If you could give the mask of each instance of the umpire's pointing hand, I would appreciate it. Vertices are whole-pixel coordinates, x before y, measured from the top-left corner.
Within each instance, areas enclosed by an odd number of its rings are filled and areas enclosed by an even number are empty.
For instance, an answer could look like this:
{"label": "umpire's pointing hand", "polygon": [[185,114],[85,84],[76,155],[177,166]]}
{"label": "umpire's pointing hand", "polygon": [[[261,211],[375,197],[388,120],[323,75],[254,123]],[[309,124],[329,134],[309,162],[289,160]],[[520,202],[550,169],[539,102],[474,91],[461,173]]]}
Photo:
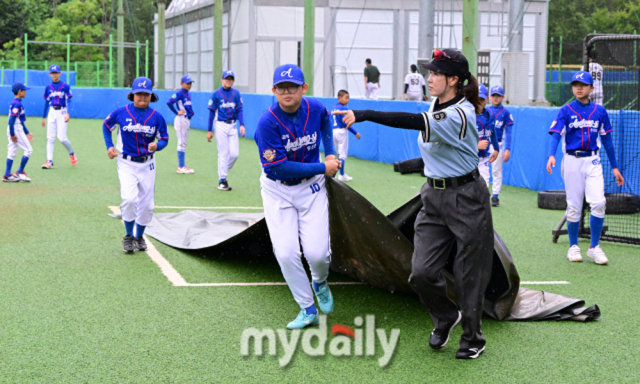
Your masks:
{"label": "umpire's pointing hand", "polygon": [[345,128],[348,128],[356,122],[355,113],[354,115],[353,111],[349,110],[350,111],[333,111],[332,114],[337,115],[344,115],[343,122],[348,126]]}

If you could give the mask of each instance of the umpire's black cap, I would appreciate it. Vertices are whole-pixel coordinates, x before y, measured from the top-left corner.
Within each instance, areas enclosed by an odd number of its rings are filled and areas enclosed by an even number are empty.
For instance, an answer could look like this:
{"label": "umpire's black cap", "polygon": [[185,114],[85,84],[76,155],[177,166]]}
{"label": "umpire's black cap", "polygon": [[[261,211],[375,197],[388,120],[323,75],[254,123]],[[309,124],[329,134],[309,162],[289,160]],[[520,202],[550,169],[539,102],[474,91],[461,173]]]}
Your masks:
{"label": "umpire's black cap", "polygon": [[453,76],[457,76],[461,82],[470,78],[469,66],[466,57],[456,50],[452,49],[435,49],[432,54],[432,61],[423,65],[423,67],[434,72],[441,73]]}

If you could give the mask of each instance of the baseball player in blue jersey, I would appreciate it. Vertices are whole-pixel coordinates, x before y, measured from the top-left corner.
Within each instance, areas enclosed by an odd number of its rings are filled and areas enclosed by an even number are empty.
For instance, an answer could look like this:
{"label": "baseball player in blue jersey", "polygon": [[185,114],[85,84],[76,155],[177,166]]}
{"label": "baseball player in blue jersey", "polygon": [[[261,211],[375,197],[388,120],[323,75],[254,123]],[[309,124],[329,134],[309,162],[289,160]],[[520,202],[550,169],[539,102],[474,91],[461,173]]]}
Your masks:
{"label": "baseball player in blue jersey", "polygon": [[192,86],[193,80],[191,76],[187,74],[182,77],[181,82],[181,89],[174,93],[167,103],[168,107],[176,114],[174,121],[174,127],[176,131],[177,143],[178,166],[177,173],[182,174],[193,174],[194,170],[185,166],[185,154],[190,128],[190,121],[194,114],[192,106],[191,97],[189,92]]}
{"label": "baseball player in blue jersey", "polygon": [[214,121],[215,119],[215,134],[218,152],[218,166],[219,184],[218,189],[228,191],[232,189],[227,182],[227,175],[235,163],[239,155],[239,145],[237,125],[239,121],[241,137],[245,137],[245,132],[243,110],[243,104],[240,92],[232,88],[235,78],[234,71],[227,70],[223,72],[222,79],[222,86],[213,93],[208,105],[210,112],[208,124],[208,130],[207,139],[210,143],[213,136]]}
{"label": "baseball player in blue jersey", "polygon": [[510,158],[512,142],[512,129],[514,125],[512,114],[501,104],[504,97],[504,89],[500,86],[493,86],[490,93],[491,105],[487,109],[494,115],[495,121],[495,128],[497,139],[499,143],[499,150],[502,156],[498,156],[496,160],[492,164],[493,186],[492,185],[493,193],[491,200],[492,206],[499,207],[499,194],[501,190],[502,182],[502,170],[503,162],[508,162]]}
{"label": "baseball player in blue jersey", "polygon": [[[25,124],[26,118],[25,111],[20,100],[26,97],[26,90],[31,89],[20,82],[12,85],[12,91],[15,96],[10,105],[9,114],[9,119],[7,131],[8,141],[8,150],[5,173],[2,179],[3,182],[17,182],[22,181],[27,182],[31,181],[24,170],[29,159],[33,151],[29,141],[33,141],[33,136],[28,130]],[[17,153],[18,148],[23,149],[23,156],[17,173],[11,174],[14,159]]]}
{"label": "baseball player in blue jersey", "polygon": [[[260,178],[264,212],[275,254],[287,283],[301,310],[297,318],[286,326],[290,329],[298,329],[320,323],[308,278],[301,260],[300,244],[311,271],[313,290],[317,296],[320,309],[326,314],[332,313],[334,308],[333,298],[327,283],[331,258],[328,213],[328,198],[325,186],[325,176],[334,177],[341,163],[334,156],[332,123],[327,108],[314,98],[302,98],[308,89],[302,70],[294,64],[286,64],[275,69],[272,91],[278,101],[262,114],[256,130],[255,139],[258,146],[263,172]],[[320,139],[324,145],[326,162],[322,162],[320,156]]]}
{"label": "baseball player in blue jersey", "polygon": [[578,235],[583,201],[585,197],[591,208],[590,226],[591,230],[591,245],[586,255],[598,264],[607,264],[608,260],[599,243],[604,221],[606,205],[602,167],[598,153],[602,144],[607,153],[612,170],[618,186],[622,186],[624,182],[616,161],[611,133],[612,127],[607,112],[604,107],[589,100],[590,92],[594,90],[592,77],[588,72],[580,71],[573,76],[571,84],[575,100],[561,108],[549,131],[552,137],[550,143],[547,170],[550,175],[555,164],[555,153],[562,138],[562,149],[564,153],[562,164],[562,176],[565,182],[567,205],[567,224],[570,246],[567,256],[569,261],[582,262],[581,250],[578,245]]}
{"label": "baseball player in blue jersey", "polygon": [[[344,182],[353,180],[350,176],[345,173],[345,165],[348,153],[349,143],[349,132],[355,135],[358,140],[361,139],[361,135],[352,127],[348,127],[343,121],[342,116],[336,115],[332,115],[333,134],[334,146],[337,151],[341,163],[340,174],[337,179]],[[345,90],[340,90],[338,93],[338,103],[333,108],[332,112],[341,110],[348,111],[347,105],[349,101],[349,93]]]}
{"label": "baseball player in blue jersey", "polygon": [[480,140],[478,144],[478,153],[479,161],[478,168],[488,187],[490,182],[490,164],[494,162],[498,156],[499,152],[499,147],[495,129],[495,117],[491,111],[486,107],[488,96],[488,90],[483,84],[479,84],[479,97],[481,105],[483,109],[481,113],[476,115],[477,129],[479,134]]}
{"label": "baseball player in blue jersey", "polygon": [[[160,151],[168,145],[168,135],[166,122],[162,115],[154,109],[149,107],[149,103],[157,101],[159,97],[152,92],[152,81],[142,76],[134,80],[131,93],[127,96],[132,103],[116,109],[104,120],[103,131],[108,157],[112,159],[117,157],[117,167],[121,188],[121,214],[126,230],[126,234],[123,240],[123,249],[125,253],[132,253],[136,250],[146,251],[147,246],[143,236],[146,227],[152,219],[154,208],[154,194],[156,170],[155,152]],[[119,125],[116,147],[113,145],[111,132],[116,129]],[[134,238],[134,225],[136,229]]]}
{"label": "baseball player in blue jersey", "polygon": [[44,96],[45,102],[42,123],[42,127],[47,127],[47,160],[42,167],[44,169],[53,169],[53,164],[54,148],[56,135],[69,153],[71,165],[75,166],[78,161],[72,146],[67,137],[68,122],[70,118],[68,108],[71,101],[72,95],[69,84],[60,81],[60,75],[61,71],[59,65],[50,65],[49,72],[52,82],[45,87]]}

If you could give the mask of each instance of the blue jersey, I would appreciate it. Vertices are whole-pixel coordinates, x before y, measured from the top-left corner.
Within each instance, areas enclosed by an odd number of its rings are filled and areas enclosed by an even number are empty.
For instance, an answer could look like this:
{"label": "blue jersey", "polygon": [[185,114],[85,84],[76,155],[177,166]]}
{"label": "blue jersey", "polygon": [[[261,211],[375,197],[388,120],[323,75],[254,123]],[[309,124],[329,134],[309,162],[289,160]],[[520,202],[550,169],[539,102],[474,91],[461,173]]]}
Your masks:
{"label": "blue jersey", "polygon": [[141,109],[135,108],[133,103],[126,106],[118,108],[114,111],[105,119],[104,123],[107,128],[112,131],[119,125],[117,146],[116,149],[121,153],[134,157],[145,156],[149,154],[148,149],[148,145],[156,139],[168,139],[167,126],[165,120],[162,115],[153,108]]}
{"label": "blue jersey", "polygon": [[256,129],[255,140],[258,145],[262,167],[266,170],[271,167],[289,161],[305,163],[320,163],[320,140],[322,136],[321,130],[325,127],[332,132],[328,109],[315,98],[303,98],[300,108],[295,115],[297,121],[292,123],[292,116],[284,113],[277,102],[261,115]]}
{"label": "blue jersey", "polygon": [[191,96],[189,92],[182,88],[170,97],[167,104],[171,107],[173,104],[177,104],[177,110],[185,110],[186,114],[184,115],[188,118],[190,118],[195,114],[192,107]]}
{"label": "blue jersey", "polygon": [[13,99],[10,105],[9,115],[11,120],[11,117],[14,117],[15,120],[19,121],[20,124],[22,124],[26,121],[26,117],[25,110],[21,103],[21,99],[16,98],[14,99]]}
{"label": "blue jersey", "polygon": [[233,88],[225,89],[222,87],[213,92],[211,99],[209,100],[208,107],[210,110],[218,112],[217,119],[218,121],[239,120],[240,125],[244,125],[242,110],[243,104],[240,93]]}
{"label": "blue jersey", "polygon": [[[479,136],[479,141],[485,140],[489,140],[493,144],[497,144],[497,140],[495,138],[495,116],[489,109],[485,108],[481,114],[476,116],[477,129]],[[486,157],[490,155],[490,145],[487,149],[478,151],[478,157]],[[499,150],[499,148],[494,148],[494,150]],[[496,143],[493,141],[496,140]]]}
{"label": "blue jersey", "polygon": [[550,134],[556,133],[564,135],[563,150],[576,150],[593,151],[599,148],[598,140],[598,135],[604,135],[608,134],[613,130],[607,113],[604,107],[591,102],[585,105],[576,100],[562,107],[559,112],[550,129]]}
{"label": "blue jersey", "polygon": [[[346,128],[346,123],[343,122],[344,115],[331,115],[333,129],[344,128]],[[348,107],[340,103],[338,103],[333,107],[332,112],[337,111],[349,111]]]}
{"label": "blue jersey", "polygon": [[505,133],[506,127],[514,124],[513,117],[511,113],[503,106],[499,105],[498,107],[490,106],[487,109],[492,112],[495,118],[495,127],[496,133],[498,140],[502,140],[506,138]]}
{"label": "blue jersey", "polygon": [[64,82],[60,82],[56,83],[51,83],[45,87],[44,98],[51,106],[58,107],[67,108],[68,102],[72,97],[72,93],[68,84]]}

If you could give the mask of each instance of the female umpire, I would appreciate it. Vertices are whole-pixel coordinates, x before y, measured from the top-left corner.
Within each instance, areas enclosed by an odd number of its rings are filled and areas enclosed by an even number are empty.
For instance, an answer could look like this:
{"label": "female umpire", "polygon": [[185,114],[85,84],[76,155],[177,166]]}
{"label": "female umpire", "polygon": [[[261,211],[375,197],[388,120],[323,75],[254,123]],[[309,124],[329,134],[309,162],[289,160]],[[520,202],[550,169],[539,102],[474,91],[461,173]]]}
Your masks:
{"label": "female umpire", "polygon": [[[438,98],[432,102],[428,112],[416,114],[400,112],[381,112],[369,110],[337,111],[332,113],[346,115],[343,119],[348,127],[357,122],[370,121],[396,128],[419,130],[418,143],[425,166],[426,184],[420,189],[423,206],[416,219],[412,271],[409,281],[429,311],[435,326],[429,341],[430,348],[441,349],[447,344],[451,330],[462,320],[463,333],[456,359],[475,359],[484,351],[486,343],[481,330],[484,294],[490,278],[493,257],[494,237],[489,192],[478,171],[478,133],[476,127],[476,116],[482,109],[478,95],[478,82],[468,69],[468,62],[460,52],[450,49],[435,49],[431,62],[423,66],[431,72],[428,81],[430,94]],[[459,307],[447,296],[446,283],[441,271],[454,252],[453,269],[455,293]]]}

